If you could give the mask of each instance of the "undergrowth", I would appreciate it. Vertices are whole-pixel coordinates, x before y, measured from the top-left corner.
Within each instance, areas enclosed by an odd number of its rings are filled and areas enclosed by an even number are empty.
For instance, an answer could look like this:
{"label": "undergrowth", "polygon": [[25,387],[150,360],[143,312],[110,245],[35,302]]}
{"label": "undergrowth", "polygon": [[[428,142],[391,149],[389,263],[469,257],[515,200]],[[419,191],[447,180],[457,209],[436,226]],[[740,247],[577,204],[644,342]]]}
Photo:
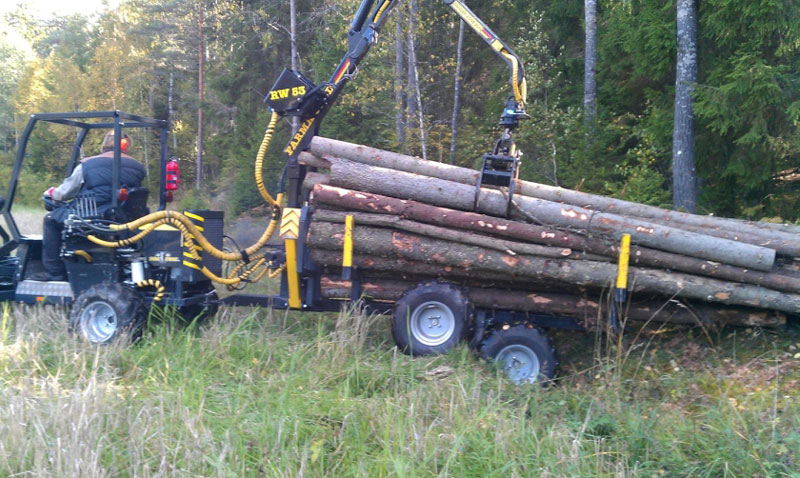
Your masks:
{"label": "undergrowth", "polygon": [[438,476],[469,477],[651,477],[800,476],[800,406],[796,399],[800,374],[800,333],[795,325],[773,332],[757,329],[726,329],[710,336],[689,328],[664,328],[609,343],[600,335],[555,333],[562,360],[561,379],[549,388],[514,386],[462,345],[443,357],[409,358],[393,347],[386,319],[351,310],[336,314],[306,314],[226,308],[204,323],[186,326],[174,320],[152,321],[142,341],[132,346],[92,347],[67,334],[65,312],[60,308],[4,305],[0,334],[0,476],[115,476],[419,477]]}

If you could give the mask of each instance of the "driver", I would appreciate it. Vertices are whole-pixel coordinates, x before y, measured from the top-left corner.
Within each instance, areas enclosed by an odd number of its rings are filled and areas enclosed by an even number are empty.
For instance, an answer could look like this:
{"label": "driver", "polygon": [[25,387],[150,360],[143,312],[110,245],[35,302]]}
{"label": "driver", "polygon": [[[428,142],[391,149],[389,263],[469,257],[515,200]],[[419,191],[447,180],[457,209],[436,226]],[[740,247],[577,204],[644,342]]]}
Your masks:
{"label": "driver", "polygon": [[[111,208],[112,190],[112,165],[114,153],[115,136],[112,129],[105,136],[102,143],[102,154],[84,159],[75,168],[70,176],[57,187],[50,187],[43,195],[58,201],[67,201],[74,198],[80,193],[93,193],[96,202],[98,214],[102,214]],[[63,223],[72,211],[70,203],[66,203],[59,206],[44,217],[43,226],[42,261],[44,271],[30,276],[30,280],[47,281],[63,281],[67,279],[65,265],[59,256],[62,240]],[[140,186],[146,174],[145,167],[126,153],[131,144],[130,138],[123,132],[120,139],[120,147],[121,153],[119,175],[120,187],[134,188]]]}

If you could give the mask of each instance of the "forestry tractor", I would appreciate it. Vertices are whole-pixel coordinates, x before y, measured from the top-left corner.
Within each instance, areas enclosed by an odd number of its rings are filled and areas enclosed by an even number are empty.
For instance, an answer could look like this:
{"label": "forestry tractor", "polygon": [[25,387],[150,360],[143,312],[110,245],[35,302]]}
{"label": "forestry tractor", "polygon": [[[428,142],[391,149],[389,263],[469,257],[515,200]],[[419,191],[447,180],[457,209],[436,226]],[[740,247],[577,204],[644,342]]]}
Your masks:
{"label": "forestry tractor", "polygon": [[[303,179],[312,168],[297,160],[300,153],[308,148],[326,114],[373,44],[398,0],[362,0],[348,32],[348,50],[328,81],[316,85],[300,72],[286,69],[281,73],[265,100],[272,114],[255,162],[255,179],[259,192],[272,210],[269,223],[257,243],[237,251],[223,248],[222,211],[179,211],[166,209],[179,181],[177,163],[168,159],[168,122],[115,111],[32,115],[21,139],[7,194],[0,202],[8,233],[0,228],[0,301],[71,304],[69,328],[93,343],[103,344],[141,335],[151,304],[175,307],[189,319],[214,310],[220,303],[313,311],[338,311],[343,301],[323,298],[320,292],[321,271],[310,258],[304,239],[314,210],[308,203],[308,191],[303,189]],[[557,364],[555,350],[542,328],[582,328],[569,317],[542,316],[507,309],[474,307],[458,285],[442,281],[426,281],[408,289],[396,303],[365,300],[374,311],[392,314],[392,333],[400,350],[413,355],[442,354],[464,339],[486,359],[494,361],[517,383],[544,381],[553,378]],[[21,234],[14,220],[12,208],[29,139],[34,127],[44,122],[75,127],[78,131],[66,173],[70,174],[80,160],[82,143],[90,131],[114,129],[113,207],[99,215],[93,197],[79,195],[70,205],[72,211],[64,225],[61,257],[66,265],[68,280],[53,282],[34,281],[29,278],[41,269],[42,237]],[[451,10],[471,27],[509,67],[511,91],[499,120],[503,131],[493,150],[484,156],[477,188],[502,188],[510,205],[521,156],[511,136],[520,119],[528,118],[525,111],[526,84],[522,60],[460,0],[444,0]],[[160,131],[160,179],[157,210],[150,213],[146,205],[151,192],[144,188],[127,189],[120,182],[120,133],[137,127]],[[275,197],[266,189],[261,174],[263,160],[279,118],[287,116],[297,117],[299,125],[284,148],[285,167]],[[213,283],[237,288],[265,276],[280,277],[280,291],[277,295],[234,294],[219,301]],[[343,251],[342,278],[350,282],[350,299],[362,297],[358,268],[351,267],[352,241],[346,233]],[[283,242],[278,247],[266,243],[277,229]],[[224,260],[234,264],[227,275],[222,272]]]}

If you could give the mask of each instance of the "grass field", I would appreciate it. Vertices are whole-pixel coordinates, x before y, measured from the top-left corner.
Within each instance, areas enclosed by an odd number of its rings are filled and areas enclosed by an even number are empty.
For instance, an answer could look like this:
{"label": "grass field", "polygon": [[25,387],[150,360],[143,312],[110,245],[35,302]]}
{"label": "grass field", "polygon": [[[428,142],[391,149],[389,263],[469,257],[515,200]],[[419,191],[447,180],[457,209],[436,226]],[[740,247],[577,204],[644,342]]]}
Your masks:
{"label": "grass field", "polygon": [[153,477],[157,476],[378,477],[625,477],[799,477],[800,464],[800,404],[797,400],[800,376],[800,328],[795,324],[774,332],[757,329],[728,329],[708,336],[691,329],[664,329],[609,345],[593,334],[556,334],[562,362],[560,382],[545,389],[534,386],[514,387],[463,346],[442,357],[411,359],[393,348],[386,317],[369,317],[357,311],[334,314],[305,314],[260,310],[224,309],[202,325],[151,324],[143,340],[134,346],[90,347],[67,334],[64,310],[50,307],[32,308],[5,304],[0,327],[0,476]]}

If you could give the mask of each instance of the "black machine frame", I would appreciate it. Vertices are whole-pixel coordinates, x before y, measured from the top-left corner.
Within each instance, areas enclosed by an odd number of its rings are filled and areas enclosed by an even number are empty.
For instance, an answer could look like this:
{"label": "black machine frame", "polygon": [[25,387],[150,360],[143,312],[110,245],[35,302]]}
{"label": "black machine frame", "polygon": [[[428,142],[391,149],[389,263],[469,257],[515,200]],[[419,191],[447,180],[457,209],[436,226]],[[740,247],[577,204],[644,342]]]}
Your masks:
{"label": "black machine frame", "polygon": [[[73,145],[70,160],[66,169],[66,176],[70,174],[79,162],[82,146],[89,132],[98,129],[106,130],[114,129],[115,137],[119,138],[123,129],[141,128],[160,129],[160,184],[159,211],[166,207],[167,198],[165,184],[168,150],[167,141],[169,122],[114,110],[108,111],[32,114],[21,136],[5,201],[2,208],[2,213],[13,240],[18,242],[22,237],[11,212],[30,137],[37,123],[43,122],[80,128]],[[114,143],[114,154],[112,166],[112,208],[118,207],[119,175],[121,152],[119,141]],[[89,122],[93,119],[105,120],[98,122]]]}

